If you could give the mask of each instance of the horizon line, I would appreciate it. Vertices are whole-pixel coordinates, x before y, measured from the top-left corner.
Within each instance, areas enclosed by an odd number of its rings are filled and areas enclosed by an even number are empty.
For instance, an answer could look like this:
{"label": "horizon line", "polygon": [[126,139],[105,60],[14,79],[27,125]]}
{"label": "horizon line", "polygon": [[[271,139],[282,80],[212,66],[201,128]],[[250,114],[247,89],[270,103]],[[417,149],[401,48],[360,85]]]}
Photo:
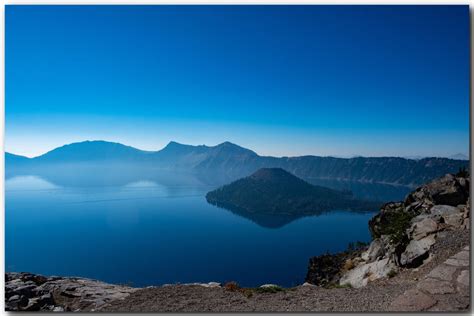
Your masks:
{"label": "horizon line", "polygon": [[[310,156],[319,157],[345,159],[364,158],[401,158],[409,160],[419,160],[427,158],[442,158],[456,160],[470,160],[470,155],[462,153],[455,153],[450,156],[428,156],[424,155],[396,156],[391,155],[383,156],[378,156],[348,155],[325,155],[307,154],[290,156],[288,155],[275,156],[267,155],[261,155],[254,150],[237,144],[229,141],[224,141],[215,145],[200,144],[196,145],[182,143],[172,140],[170,140],[165,146],[160,149],[154,150],[145,150],[140,148],[115,141],[111,141],[100,139],[91,140],[87,139],[88,140],[79,141],[68,143],[62,145],[46,151],[43,153],[32,157],[18,154],[4,150],[4,154],[10,154],[30,159],[34,159],[45,155],[55,150],[66,146],[91,142],[101,142],[105,143],[116,144],[145,152],[158,152],[163,150],[171,144],[176,144],[184,146],[188,146],[197,147],[202,146],[212,148],[226,144],[230,144],[253,152],[257,155],[261,157],[290,158]],[[462,155],[467,159],[461,159],[451,158],[458,155]]]}

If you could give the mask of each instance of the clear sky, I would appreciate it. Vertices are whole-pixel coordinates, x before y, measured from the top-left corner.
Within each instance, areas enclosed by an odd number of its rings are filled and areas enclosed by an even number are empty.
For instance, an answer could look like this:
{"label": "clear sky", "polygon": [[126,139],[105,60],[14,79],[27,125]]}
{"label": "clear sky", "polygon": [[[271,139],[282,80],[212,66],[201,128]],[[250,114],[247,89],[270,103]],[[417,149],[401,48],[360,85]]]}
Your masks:
{"label": "clear sky", "polygon": [[6,151],[29,156],[39,155],[58,146],[76,141],[100,139],[119,142],[142,149],[158,150],[172,140],[183,143],[213,145],[225,141],[230,141],[265,155],[410,156],[448,156],[459,153],[469,154],[469,6],[145,6],[6,6]]}

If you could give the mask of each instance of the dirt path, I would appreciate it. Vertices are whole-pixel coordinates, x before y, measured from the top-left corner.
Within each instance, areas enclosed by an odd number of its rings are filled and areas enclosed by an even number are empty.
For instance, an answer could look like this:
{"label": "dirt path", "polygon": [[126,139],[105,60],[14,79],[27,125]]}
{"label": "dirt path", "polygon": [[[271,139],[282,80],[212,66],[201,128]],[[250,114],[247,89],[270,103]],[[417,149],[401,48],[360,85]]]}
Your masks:
{"label": "dirt path", "polygon": [[469,308],[469,293],[469,262],[470,254],[468,245],[464,249],[437,266],[429,273],[414,287],[406,291],[395,299],[390,306],[390,310],[395,311],[434,311],[461,310]]}

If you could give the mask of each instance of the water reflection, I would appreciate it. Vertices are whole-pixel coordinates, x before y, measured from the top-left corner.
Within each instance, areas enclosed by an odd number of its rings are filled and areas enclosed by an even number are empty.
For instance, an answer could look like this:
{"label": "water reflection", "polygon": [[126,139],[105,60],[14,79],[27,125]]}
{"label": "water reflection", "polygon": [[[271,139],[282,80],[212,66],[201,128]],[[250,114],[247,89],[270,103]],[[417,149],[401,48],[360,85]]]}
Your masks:
{"label": "water reflection", "polygon": [[265,283],[274,283],[289,286],[303,283],[309,257],[328,251],[341,251],[353,240],[370,241],[367,223],[372,214],[333,212],[304,218],[255,215],[236,210],[227,211],[208,204],[205,199],[205,194],[219,186],[223,180],[192,174],[144,170],[144,168],[111,168],[105,165],[104,168],[64,168],[62,172],[44,171],[36,174],[8,175],[6,181],[5,248],[7,271],[28,271],[50,275],[74,275],[93,278],[116,283],[132,282],[138,286],[155,285],[178,282],[236,281],[244,286],[255,286]]}

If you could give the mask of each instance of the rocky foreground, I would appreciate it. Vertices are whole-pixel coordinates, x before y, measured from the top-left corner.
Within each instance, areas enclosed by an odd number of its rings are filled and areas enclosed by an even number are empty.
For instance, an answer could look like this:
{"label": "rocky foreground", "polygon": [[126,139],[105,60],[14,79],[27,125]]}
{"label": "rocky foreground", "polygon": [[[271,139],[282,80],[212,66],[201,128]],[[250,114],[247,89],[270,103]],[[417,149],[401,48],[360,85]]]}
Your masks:
{"label": "rocky foreground", "polygon": [[460,172],[457,176],[449,174],[420,187],[408,195],[403,202],[391,202],[384,205],[378,214],[369,221],[369,226],[373,239],[369,246],[333,255],[324,255],[311,258],[306,281],[316,285],[326,286],[331,284],[346,285],[357,288],[365,286],[370,282],[380,278],[394,276],[402,269],[413,269],[432,259],[431,249],[436,243],[440,236],[449,232],[465,230],[469,229],[470,205],[469,194],[470,186],[468,174]]}
{"label": "rocky foreground", "polygon": [[424,185],[408,195],[404,202],[387,203],[369,224],[373,239],[371,245],[332,255],[325,255],[311,258],[307,276],[307,283],[293,288],[283,288],[269,284],[258,288],[241,288],[235,283],[223,285],[214,282],[201,284],[167,285],[158,287],[138,288],[109,284],[94,280],[80,278],[48,277],[26,273],[6,273],[6,309],[12,311],[59,311],[152,312],[190,312],[209,311],[220,312],[243,311],[379,311],[466,311],[470,309],[470,279],[469,275],[470,259],[470,233],[469,178],[467,174],[461,173],[455,175],[448,175]]}

